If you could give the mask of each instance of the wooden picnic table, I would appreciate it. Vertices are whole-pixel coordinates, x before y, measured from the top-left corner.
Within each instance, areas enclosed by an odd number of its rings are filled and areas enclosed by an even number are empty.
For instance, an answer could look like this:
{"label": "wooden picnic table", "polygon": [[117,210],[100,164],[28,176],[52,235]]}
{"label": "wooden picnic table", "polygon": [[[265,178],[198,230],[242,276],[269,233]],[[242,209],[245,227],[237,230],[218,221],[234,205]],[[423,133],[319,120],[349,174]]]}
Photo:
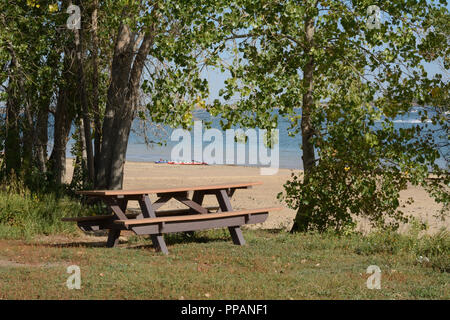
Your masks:
{"label": "wooden picnic table", "polygon": [[[280,210],[282,208],[273,208],[251,209],[233,211],[231,204],[231,199],[237,189],[247,189],[263,183],[261,182],[250,182],[246,183],[235,183],[215,185],[158,189],[128,190],[102,190],[80,191],[76,193],[91,198],[99,198],[106,204],[112,214],[100,216],[69,218],[63,218],[63,221],[75,221],[82,230],[87,231],[109,229],[107,247],[114,247],[117,243],[122,230],[130,230],[139,235],[150,235],[155,248],[167,254],[168,250],[163,237],[164,233],[193,231],[206,229],[228,227],[234,244],[241,245],[245,244],[240,225],[261,223],[266,220],[270,211]],[[175,199],[188,207],[184,209],[157,211],[171,199]],[[134,214],[126,214],[126,209],[129,201],[138,201],[142,213]],[[218,202],[219,207],[207,207],[203,206],[204,195],[215,195]],[[149,194],[156,194],[158,199],[152,203]],[[188,196],[192,191],[192,198]]]}

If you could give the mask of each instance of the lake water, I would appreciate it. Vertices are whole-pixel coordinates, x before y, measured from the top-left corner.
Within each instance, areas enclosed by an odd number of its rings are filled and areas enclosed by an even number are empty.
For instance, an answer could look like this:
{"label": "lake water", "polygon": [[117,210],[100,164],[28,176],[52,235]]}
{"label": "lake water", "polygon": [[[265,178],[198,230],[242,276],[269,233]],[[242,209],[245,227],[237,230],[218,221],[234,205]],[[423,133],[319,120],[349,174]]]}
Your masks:
{"label": "lake water", "polygon": [[[129,141],[126,158],[127,160],[132,161],[152,162],[161,160],[176,160],[171,158],[172,149],[180,142],[170,140],[173,129],[165,126],[160,128],[150,128],[147,133],[147,139],[151,141],[159,141],[166,140],[167,144],[163,146],[155,145],[149,146],[145,144],[144,138],[132,130]],[[302,163],[301,159],[302,153],[300,147],[301,139],[301,135],[298,134],[292,137],[288,135],[289,122],[286,119],[279,117],[278,127],[279,131],[279,168],[302,169]],[[207,112],[203,110],[196,110],[194,113],[194,119],[200,121],[212,121],[212,128],[217,128],[223,133],[224,147],[223,163],[226,162],[225,133],[220,128],[220,118],[213,117]],[[418,118],[417,112],[413,112],[408,115],[404,115],[394,120],[395,128],[407,128],[416,125],[421,122]],[[253,153],[257,146],[257,142],[250,138],[245,145],[245,161],[244,165],[261,165],[261,163],[249,164],[250,153]],[[237,162],[237,157],[239,153],[237,144],[235,142],[234,163],[241,164]],[[439,159],[438,163],[442,168],[447,165],[444,159]],[[73,143],[73,139],[69,143],[67,156],[70,157],[70,148]],[[136,120],[133,124],[133,129],[137,129],[140,123]],[[191,138],[192,149],[194,145],[194,136],[192,133]],[[210,142],[203,142],[204,149]],[[431,128],[433,124],[428,124]],[[205,131],[205,126],[202,127]]]}

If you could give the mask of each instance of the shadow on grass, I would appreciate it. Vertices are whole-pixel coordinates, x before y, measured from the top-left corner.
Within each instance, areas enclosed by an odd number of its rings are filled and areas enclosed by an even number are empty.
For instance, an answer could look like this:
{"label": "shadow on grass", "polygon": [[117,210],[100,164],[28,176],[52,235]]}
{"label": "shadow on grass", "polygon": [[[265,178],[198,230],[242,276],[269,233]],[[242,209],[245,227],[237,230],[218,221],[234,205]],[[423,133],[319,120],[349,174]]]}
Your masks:
{"label": "shadow on grass", "polygon": [[[185,233],[187,234],[181,233],[183,234],[174,234],[164,235],[164,239],[167,246],[171,246],[179,244],[195,244],[219,242],[225,242],[232,241],[231,236],[227,237],[222,236],[222,237],[204,235],[200,235],[189,233]],[[130,249],[142,249],[153,248],[153,244],[151,242],[151,236],[146,236],[144,240],[149,242],[149,243],[133,245]]]}
{"label": "shadow on grass", "polygon": [[[82,248],[80,247],[89,248],[97,248],[106,247],[106,243],[107,242],[104,241],[100,242],[80,242],[60,243],[49,243],[37,244],[33,244],[33,246],[39,246],[53,248]],[[118,244],[128,243],[127,242],[123,241]]]}
{"label": "shadow on grass", "polygon": [[271,234],[281,234],[288,233],[285,229],[281,228],[274,228],[272,229],[261,229],[258,231]]}
{"label": "shadow on grass", "polygon": [[[190,244],[223,243],[232,243],[232,239],[227,229],[217,229],[213,230],[207,230],[192,232],[182,232],[178,233],[164,234],[164,239],[167,246],[171,246],[183,244],[187,245]],[[70,240],[59,243],[49,242],[38,243],[34,242],[29,245],[53,248],[107,248],[106,243],[106,239],[105,238],[99,241],[82,241],[75,239],[72,243]],[[134,235],[126,235],[127,239],[123,239],[119,240],[119,247],[129,249],[143,249],[154,248],[150,235],[143,235],[139,236],[132,234]],[[284,229],[276,228],[270,229],[258,230],[260,237],[266,235],[266,237],[276,236],[286,232]],[[108,234],[107,230],[101,231],[85,232],[86,235],[97,237],[104,237]],[[245,238],[248,231],[248,241],[255,237],[253,230],[249,230],[243,229]]]}
{"label": "shadow on grass", "polygon": [[[164,239],[167,245],[171,246],[179,244],[202,243],[223,242],[232,241],[231,236],[203,235],[192,233],[180,233],[178,234],[168,234],[164,235]],[[96,241],[92,242],[86,241],[74,241],[76,242],[53,243],[33,243],[29,245],[35,246],[39,246],[53,248],[107,248],[106,241]],[[128,249],[143,249],[154,248],[154,247],[151,241],[151,236],[138,236],[139,241],[119,240],[119,246]],[[104,236],[102,233],[97,236]]]}

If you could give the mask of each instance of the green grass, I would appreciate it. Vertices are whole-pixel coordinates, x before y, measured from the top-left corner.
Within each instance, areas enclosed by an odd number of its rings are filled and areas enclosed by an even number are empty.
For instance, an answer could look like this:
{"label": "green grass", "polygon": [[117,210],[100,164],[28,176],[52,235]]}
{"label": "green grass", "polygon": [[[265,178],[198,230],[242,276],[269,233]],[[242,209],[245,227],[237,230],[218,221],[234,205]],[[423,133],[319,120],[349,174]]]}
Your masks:
{"label": "green grass", "polygon": [[[224,230],[199,232],[190,238],[179,235],[167,236],[170,256],[165,256],[154,251],[149,240],[142,237],[135,237],[113,249],[98,247],[98,243],[78,243],[75,238],[70,244],[47,244],[34,241],[0,240],[1,261],[11,260],[21,264],[12,266],[0,265],[0,298],[6,299],[215,299],[450,299],[448,265],[444,268],[429,262],[418,262],[418,253],[428,252],[427,242],[421,242],[422,249],[416,251],[408,249],[408,238],[402,238],[400,248],[394,251],[382,245],[372,252],[367,249],[367,238],[356,235],[340,237],[330,234],[290,234],[280,231],[244,230],[247,243],[244,247],[234,246]],[[65,284],[68,276],[66,267],[73,264],[81,267],[81,290],[68,290]],[[369,276],[366,272],[368,265],[378,265],[381,270],[381,290],[369,290],[365,282]],[[386,239],[378,239],[379,243],[385,243]],[[443,257],[435,253],[433,258]]]}
{"label": "green grass", "polygon": [[[51,196],[36,197],[0,194],[0,299],[449,299],[450,235],[444,231],[434,236],[420,236],[414,231],[406,235],[386,231],[373,233],[366,236],[351,232],[343,236],[327,233],[290,234],[280,230],[243,230],[247,244],[241,247],[233,245],[226,229],[198,232],[192,237],[183,234],[165,235],[170,253],[167,257],[155,251],[148,238],[131,235],[116,248],[104,248],[105,237],[92,237],[87,241],[73,223],[60,223],[60,217],[90,213],[77,203],[66,198],[57,199]],[[75,264],[81,267],[81,290],[69,290],[66,286],[67,266]],[[368,290],[366,283],[369,276],[366,272],[369,265],[377,265],[381,270],[381,290]],[[46,241],[42,241],[42,234],[50,235]]]}
{"label": "green grass", "polygon": [[74,201],[67,197],[58,198],[51,194],[35,195],[29,193],[23,194],[0,192],[0,238],[5,239],[28,239],[36,235],[65,234],[73,234],[78,231],[74,224],[69,224],[61,221],[61,217],[88,214],[88,210],[84,209],[78,202]]}

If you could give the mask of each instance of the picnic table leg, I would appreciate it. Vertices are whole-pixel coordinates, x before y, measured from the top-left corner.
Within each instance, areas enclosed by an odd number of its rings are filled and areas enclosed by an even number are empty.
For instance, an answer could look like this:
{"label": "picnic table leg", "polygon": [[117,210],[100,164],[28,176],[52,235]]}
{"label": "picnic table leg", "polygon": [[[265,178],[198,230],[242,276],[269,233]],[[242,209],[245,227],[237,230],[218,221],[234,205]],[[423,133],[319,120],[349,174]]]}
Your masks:
{"label": "picnic table leg", "polygon": [[[140,201],[139,199],[139,204],[141,208],[142,214],[145,218],[155,218],[156,216],[155,212],[152,206],[150,199],[148,195],[144,195]],[[159,235],[151,235],[152,242],[155,249],[160,251],[165,254],[168,254],[168,250],[162,234],[157,234]]]}
{"label": "picnic table leg", "polygon": [[[221,190],[215,194],[219,203],[219,205],[222,211],[233,211],[230,200],[228,196],[228,192],[225,190]],[[234,244],[239,245],[245,245],[245,240],[243,236],[242,231],[239,226],[236,226],[232,227],[228,227],[230,233]]]}
{"label": "picnic table leg", "polygon": [[194,191],[193,195],[192,200],[193,201],[200,205],[201,206],[203,202],[204,198],[204,192],[200,191]]}
{"label": "picnic table leg", "polygon": [[156,250],[158,250],[167,255],[169,253],[164,239],[162,234],[158,234],[160,235],[151,235],[152,243]]}
{"label": "picnic table leg", "polygon": [[121,231],[122,230],[114,229],[110,229],[108,233],[107,247],[114,247],[119,243],[119,239]]}
{"label": "picnic table leg", "polygon": [[[127,199],[115,199],[115,201],[113,200],[109,200],[104,201],[108,204],[109,209],[119,218],[121,219],[126,218],[125,214],[128,201]],[[118,245],[120,236],[121,230],[117,229],[110,229],[108,233],[108,237],[106,246],[109,247],[114,247]]]}

